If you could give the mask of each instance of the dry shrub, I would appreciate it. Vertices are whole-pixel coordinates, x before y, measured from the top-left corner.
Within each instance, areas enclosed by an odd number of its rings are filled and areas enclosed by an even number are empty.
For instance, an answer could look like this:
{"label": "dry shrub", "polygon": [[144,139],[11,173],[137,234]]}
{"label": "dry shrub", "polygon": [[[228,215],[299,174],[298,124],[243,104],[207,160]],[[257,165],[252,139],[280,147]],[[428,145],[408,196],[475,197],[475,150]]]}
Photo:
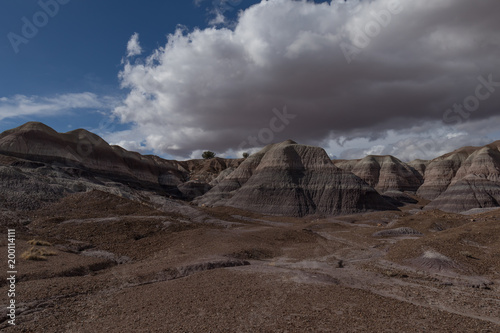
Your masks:
{"label": "dry shrub", "polygon": [[52,246],[52,244],[51,243],[46,241],[33,239],[33,240],[28,241],[28,244],[35,246]]}
{"label": "dry shrub", "polygon": [[22,258],[26,260],[43,261],[47,260],[47,256],[52,256],[57,255],[55,251],[50,251],[44,248],[39,248],[31,247],[30,250],[24,252],[21,256]]}

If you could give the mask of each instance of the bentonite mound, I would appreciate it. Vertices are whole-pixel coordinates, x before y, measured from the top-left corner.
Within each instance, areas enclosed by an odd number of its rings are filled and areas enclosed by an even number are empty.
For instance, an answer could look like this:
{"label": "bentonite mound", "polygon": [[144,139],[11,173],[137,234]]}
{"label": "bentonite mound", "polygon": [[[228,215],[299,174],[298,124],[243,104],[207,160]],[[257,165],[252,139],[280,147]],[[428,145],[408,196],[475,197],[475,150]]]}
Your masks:
{"label": "bentonite mound", "polygon": [[500,142],[499,140],[498,145],[492,144],[481,148],[472,153],[462,164],[456,175],[454,180],[455,182],[470,175],[478,175],[491,181],[496,182],[500,181]]}
{"label": "bentonite mound", "polygon": [[388,191],[407,191],[416,192],[423,182],[423,176],[416,170],[407,164],[392,156],[380,156],[370,155],[360,160],[334,162],[336,166],[347,171],[350,171],[362,179],[381,193]]}
{"label": "bentonite mound", "polygon": [[205,195],[194,200],[199,204],[222,206],[228,206],[255,211],[266,214],[301,216],[312,214],[338,214],[360,212],[374,210],[391,210],[396,208],[382,198],[375,190],[358,177],[333,165],[325,151],[318,147],[301,145],[290,140],[277,144],[269,145],[258,153],[249,157],[235,170]]}
{"label": "bentonite mound", "polygon": [[425,178],[424,182],[417,192],[420,197],[430,200],[433,200],[446,190],[451,183],[462,164],[476,148],[470,147],[465,147],[439,157],[431,161],[428,165],[425,172]]}
{"label": "bentonite mound", "polygon": [[425,251],[423,255],[413,260],[412,263],[419,268],[429,271],[435,271],[452,270],[460,268],[453,260],[437,252],[432,250],[427,250],[429,251]]}
{"label": "bentonite mound", "polygon": [[500,207],[500,155],[499,146],[495,143],[479,149],[474,152],[462,163],[455,176],[448,188],[427,206],[426,209],[440,209],[444,211],[455,212],[467,211],[476,208]]}

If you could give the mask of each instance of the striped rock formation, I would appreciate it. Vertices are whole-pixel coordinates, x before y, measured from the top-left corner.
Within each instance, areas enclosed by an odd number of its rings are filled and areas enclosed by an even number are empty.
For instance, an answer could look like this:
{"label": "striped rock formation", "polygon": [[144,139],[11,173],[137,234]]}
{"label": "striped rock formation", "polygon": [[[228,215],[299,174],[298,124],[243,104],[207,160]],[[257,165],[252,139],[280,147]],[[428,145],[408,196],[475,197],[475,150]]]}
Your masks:
{"label": "striped rock formation", "polygon": [[396,208],[378,194],[374,189],[358,177],[351,173],[337,167],[333,164],[324,150],[318,147],[301,145],[289,140],[281,143],[269,145],[259,152],[249,157],[234,171],[203,196],[194,200],[200,205],[229,206],[253,211],[266,214],[296,216],[303,216],[313,214],[340,214],[379,210],[390,210]]}
{"label": "striped rock formation", "polygon": [[431,161],[425,160],[417,159],[407,163],[408,166],[412,168],[417,172],[418,172],[419,176],[422,180],[423,183],[423,181],[426,169],[430,162]]}
{"label": "striped rock formation", "polygon": [[379,156],[369,155],[364,158],[359,160],[343,161],[334,161],[335,165],[340,168],[353,173],[365,181],[371,186],[375,188],[380,193],[384,193],[388,191],[405,191],[416,192],[423,182],[423,178],[419,171],[409,165],[390,155],[384,156]]}
{"label": "striped rock formation", "polygon": [[436,198],[448,188],[462,164],[470,155],[474,151],[474,147],[465,147],[439,157],[429,162],[425,171],[424,182],[417,192],[420,197],[430,200],[434,200]]}
{"label": "striped rock formation", "polygon": [[243,160],[229,160],[217,158],[206,160],[177,161],[167,160],[151,155],[142,155],[136,152],[128,151],[118,146],[112,146],[95,134],[82,129],[75,130],[67,133],[59,133],[44,124],[36,122],[29,122],[17,128],[0,133],[0,155],[23,159],[26,166],[33,162],[56,166],[72,172],[76,175],[88,175],[92,177],[101,177],[134,187],[161,191],[173,196],[191,198],[198,193],[202,194],[212,187],[208,183],[214,179],[225,169],[229,167],[237,167]]}
{"label": "striped rock formation", "polygon": [[[450,212],[461,212],[477,208],[500,207],[500,140],[484,147],[475,148],[469,147],[459,150],[446,157],[445,160],[460,161],[460,165],[451,179],[448,185],[425,209],[438,209]],[[430,163],[426,179],[427,187],[434,189],[432,182],[438,174],[444,174],[448,176],[442,180],[448,180],[452,170],[448,170],[448,173],[442,172],[435,166],[442,165],[442,160],[438,160],[438,163]],[[421,193],[427,194],[428,189],[424,188]],[[438,184],[444,186],[443,181]],[[468,154],[466,158],[463,157]]]}

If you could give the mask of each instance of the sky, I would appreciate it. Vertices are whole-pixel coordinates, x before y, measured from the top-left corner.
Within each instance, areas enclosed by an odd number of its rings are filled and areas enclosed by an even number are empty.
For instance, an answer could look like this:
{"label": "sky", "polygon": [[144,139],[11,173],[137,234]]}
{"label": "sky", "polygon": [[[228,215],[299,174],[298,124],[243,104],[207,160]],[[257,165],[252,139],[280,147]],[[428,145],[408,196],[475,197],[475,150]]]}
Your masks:
{"label": "sky", "polygon": [[40,121],[61,132],[83,128],[98,134],[111,144],[117,144],[127,149],[174,159],[200,158],[202,151],[211,150],[223,157],[240,157],[243,152],[254,152],[267,144],[291,139],[299,143],[323,147],[332,158],[361,158],[368,154],[396,156],[402,160],[431,159],[463,146],[481,146],[500,139],[500,2],[496,0],[356,0],[308,1],[278,0],[257,1],[243,0],[100,1],[94,0],[2,0],[0,6],[0,132],[33,121]]}

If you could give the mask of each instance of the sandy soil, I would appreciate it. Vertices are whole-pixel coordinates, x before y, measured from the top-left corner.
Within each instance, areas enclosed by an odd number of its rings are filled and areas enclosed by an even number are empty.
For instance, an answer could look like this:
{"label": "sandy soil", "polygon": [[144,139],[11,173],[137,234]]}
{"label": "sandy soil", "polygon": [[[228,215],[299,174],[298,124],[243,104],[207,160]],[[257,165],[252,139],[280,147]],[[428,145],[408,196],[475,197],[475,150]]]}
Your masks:
{"label": "sandy soil", "polygon": [[[500,210],[471,216],[419,210],[419,204],[403,207],[401,212],[385,212],[347,216],[294,218],[265,216],[229,208],[201,208],[177,205],[175,209],[160,207],[154,202],[143,204],[95,191],[70,196],[57,203],[31,213],[3,213],[0,217],[3,232],[0,236],[1,253],[7,254],[7,225],[17,231],[18,272],[16,326],[10,326],[2,316],[0,327],[1,332],[500,332]],[[33,246],[27,243],[33,239],[48,241],[53,246],[37,246],[57,253],[43,261],[22,260],[19,255]],[[8,286],[4,278],[0,284],[2,306],[6,306]]]}

